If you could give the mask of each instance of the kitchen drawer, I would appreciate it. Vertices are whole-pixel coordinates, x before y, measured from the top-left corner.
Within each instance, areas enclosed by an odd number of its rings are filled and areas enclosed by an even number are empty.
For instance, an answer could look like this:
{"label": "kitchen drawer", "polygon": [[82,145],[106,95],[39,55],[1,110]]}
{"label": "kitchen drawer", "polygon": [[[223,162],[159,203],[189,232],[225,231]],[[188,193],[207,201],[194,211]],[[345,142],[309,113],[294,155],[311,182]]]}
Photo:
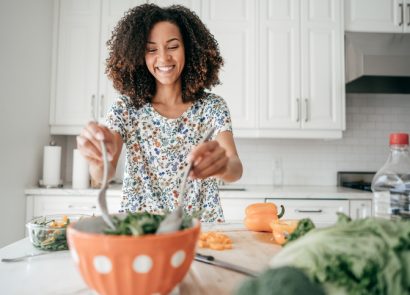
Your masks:
{"label": "kitchen drawer", "polygon": [[317,227],[323,227],[328,226],[334,224],[337,220],[337,212],[341,212],[349,215],[349,200],[333,200],[289,199],[266,199],[266,202],[271,202],[276,204],[278,208],[278,211],[280,211],[280,205],[283,205],[285,208],[285,212],[284,219],[295,219],[310,218],[314,222]]}
{"label": "kitchen drawer", "polygon": [[245,217],[245,208],[249,205],[255,203],[262,203],[266,201],[262,198],[259,199],[255,198],[223,198],[222,196],[221,200],[221,204],[223,209],[224,215],[226,222],[234,222],[234,223],[238,222],[242,223]]}
{"label": "kitchen drawer", "polygon": [[[33,211],[32,216],[38,216],[54,214],[72,214],[101,215],[97,205],[97,197],[91,196],[62,197],[62,196],[40,196],[36,197],[33,197]],[[120,208],[120,197],[108,197],[107,200],[108,209],[110,213],[117,213]]]}

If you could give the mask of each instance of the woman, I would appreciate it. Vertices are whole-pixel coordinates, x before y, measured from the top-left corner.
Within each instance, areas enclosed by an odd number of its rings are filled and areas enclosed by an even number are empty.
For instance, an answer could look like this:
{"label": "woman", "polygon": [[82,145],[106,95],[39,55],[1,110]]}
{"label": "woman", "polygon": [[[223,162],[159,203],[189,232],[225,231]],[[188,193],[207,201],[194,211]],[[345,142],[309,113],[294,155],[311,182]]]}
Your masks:
{"label": "woman", "polygon": [[[220,222],[224,221],[216,179],[231,182],[239,179],[242,174],[242,165],[237,153],[232,133],[230,114],[225,102],[220,96],[204,91],[219,83],[218,72],[223,63],[217,43],[205,26],[193,12],[183,6],[172,6],[164,9],[149,3],[131,9],[119,22],[107,44],[109,49],[106,71],[114,86],[121,94],[107,115],[106,127],[93,122],[89,123],[77,138],[78,147],[89,163],[92,179],[101,182],[103,167],[99,140],[104,140],[107,147],[111,167],[109,176],[113,177],[123,142],[126,146],[126,166],[124,175],[122,209],[129,212],[142,211],[161,213],[174,210],[177,204],[179,183],[188,160],[193,163],[185,199],[185,212],[191,214],[202,211],[201,222]],[[210,141],[198,144],[211,127],[216,128]]]}

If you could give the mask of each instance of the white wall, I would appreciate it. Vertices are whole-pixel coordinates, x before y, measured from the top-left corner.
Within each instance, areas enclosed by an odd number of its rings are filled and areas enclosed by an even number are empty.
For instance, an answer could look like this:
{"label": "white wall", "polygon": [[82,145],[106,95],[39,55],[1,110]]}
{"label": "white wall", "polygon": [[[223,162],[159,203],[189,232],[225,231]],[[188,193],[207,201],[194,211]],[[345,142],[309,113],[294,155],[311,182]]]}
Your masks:
{"label": "white wall", "polygon": [[403,132],[410,133],[410,95],[366,94],[349,94],[347,98],[346,122],[347,128],[341,140],[291,140],[269,139],[256,141],[252,140],[237,140],[240,156],[244,165],[244,174],[240,182],[246,184],[265,184],[269,185],[273,183],[273,168],[274,159],[282,158],[285,185],[336,185],[337,177],[337,171],[377,171],[387,159],[389,151],[389,133],[394,132]]}
{"label": "white wall", "polygon": [[49,125],[50,76],[52,25],[52,0],[0,0],[0,7],[0,134],[1,138],[0,157],[0,247],[10,243],[24,236],[25,206],[24,188],[35,184],[41,176],[42,147],[49,141]]}

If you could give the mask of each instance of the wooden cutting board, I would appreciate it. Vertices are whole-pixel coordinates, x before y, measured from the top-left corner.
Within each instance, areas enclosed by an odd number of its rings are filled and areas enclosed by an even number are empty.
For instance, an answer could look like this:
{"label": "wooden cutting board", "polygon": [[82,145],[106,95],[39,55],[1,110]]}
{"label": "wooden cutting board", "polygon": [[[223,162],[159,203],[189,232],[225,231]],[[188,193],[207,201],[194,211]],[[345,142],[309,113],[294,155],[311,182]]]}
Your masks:
{"label": "wooden cutting board", "polygon": [[[260,272],[267,268],[271,257],[280,251],[281,247],[273,242],[271,233],[258,233],[240,229],[232,230],[220,230],[217,232],[222,232],[230,237],[233,243],[233,249],[221,251],[197,248],[197,252],[207,255],[211,255],[218,259],[243,266],[255,271]],[[211,265],[205,264],[200,262],[194,261],[188,273],[180,285],[179,291],[181,295],[214,294],[222,295],[227,294],[233,294],[243,281],[247,280],[249,277]]]}

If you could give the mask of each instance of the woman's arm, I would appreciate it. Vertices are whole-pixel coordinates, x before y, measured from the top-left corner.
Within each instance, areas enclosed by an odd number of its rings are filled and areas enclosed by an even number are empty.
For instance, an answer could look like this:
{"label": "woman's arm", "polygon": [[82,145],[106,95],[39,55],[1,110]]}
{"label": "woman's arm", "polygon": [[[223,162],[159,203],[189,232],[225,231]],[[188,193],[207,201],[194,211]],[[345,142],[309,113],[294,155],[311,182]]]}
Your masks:
{"label": "woman's arm", "polygon": [[194,148],[190,154],[189,158],[193,163],[193,167],[190,176],[194,178],[198,178],[203,179],[209,177],[214,176],[228,182],[232,182],[238,180],[242,175],[243,170],[241,162],[238,155],[232,133],[228,131],[225,131],[218,134],[216,140],[206,142],[201,144]]}

